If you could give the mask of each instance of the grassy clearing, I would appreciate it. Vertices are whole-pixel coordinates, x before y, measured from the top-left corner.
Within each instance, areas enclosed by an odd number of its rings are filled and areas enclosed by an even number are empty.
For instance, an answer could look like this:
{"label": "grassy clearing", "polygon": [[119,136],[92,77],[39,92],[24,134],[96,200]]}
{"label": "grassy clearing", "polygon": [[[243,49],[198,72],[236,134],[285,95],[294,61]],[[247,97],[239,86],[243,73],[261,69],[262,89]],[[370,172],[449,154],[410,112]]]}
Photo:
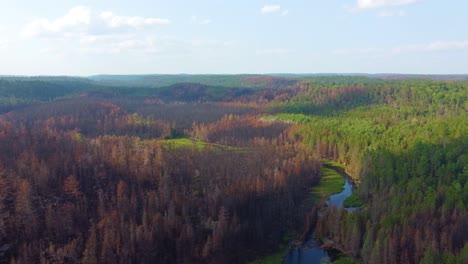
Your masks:
{"label": "grassy clearing", "polygon": [[160,141],[163,143],[164,148],[169,149],[194,148],[200,150],[204,149],[206,147],[207,143],[200,141],[190,139],[186,138],[177,138],[175,139],[168,139]]}
{"label": "grassy clearing", "polygon": [[197,150],[202,150],[206,148],[216,149],[221,150],[241,152],[250,150],[247,148],[242,148],[238,147],[219,144],[211,143],[206,142],[194,139],[186,138],[177,138],[173,139],[166,139],[159,141],[163,143],[164,148],[169,149],[174,149],[193,148]]}
{"label": "grassy clearing", "polygon": [[356,192],[354,192],[347,198],[346,198],[343,204],[344,207],[362,207],[365,203],[365,202],[361,200]]}
{"label": "grassy clearing", "polygon": [[322,167],[322,176],[320,181],[318,185],[312,187],[311,192],[312,197],[314,201],[318,202],[328,198],[328,196],[341,192],[345,183],[345,179],[335,170],[327,167]]}
{"label": "grassy clearing", "polygon": [[341,164],[341,163],[329,160],[323,159],[325,160],[322,160],[323,165],[328,166],[326,167],[331,167],[339,169],[345,171],[346,169],[345,165]]}

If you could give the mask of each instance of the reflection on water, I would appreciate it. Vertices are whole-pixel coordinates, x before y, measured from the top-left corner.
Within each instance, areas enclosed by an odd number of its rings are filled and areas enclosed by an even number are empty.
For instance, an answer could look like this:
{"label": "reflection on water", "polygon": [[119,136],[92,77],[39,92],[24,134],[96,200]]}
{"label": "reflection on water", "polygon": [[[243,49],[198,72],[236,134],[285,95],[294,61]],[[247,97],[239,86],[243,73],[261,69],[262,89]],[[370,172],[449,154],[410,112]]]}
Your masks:
{"label": "reflection on water", "polygon": [[352,194],[352,190],[353,186],[352,185],[347,177],[345,177],[345,183],[343,187],[343,191],[339,193],[331,195],[328,200],[327,203],[328,207],[333,206],[341,207],[343,204],[344,200]]}
{"label": "reflection on water", "polygon": [[[321,248],[320,242],[316,239],[314,237],[315,232],[312,232],[308,239],[299,247],[295,247],[290,250],[288,254],[283,261],[283,264],[324,264],[331,263],[330,257],[327,251]],[[345,183],[343,187],[343,191],[337,194],[331,195],[327,203],[328,206],[335,206],[342,207],[344,200],[352,194],[353,189],[352,185],[347,177],[345,177]],[[357,210],[359,208],[346,208],[346,210],[351,211]]]}
{"label": "reflection on water", "polygon": [[331,263],[330,259],[327,252],[324,250],[320,249],[318,244],[317,248],[293,248],[286,257],[283,261],[283,263],[321,263],[319,264]]}

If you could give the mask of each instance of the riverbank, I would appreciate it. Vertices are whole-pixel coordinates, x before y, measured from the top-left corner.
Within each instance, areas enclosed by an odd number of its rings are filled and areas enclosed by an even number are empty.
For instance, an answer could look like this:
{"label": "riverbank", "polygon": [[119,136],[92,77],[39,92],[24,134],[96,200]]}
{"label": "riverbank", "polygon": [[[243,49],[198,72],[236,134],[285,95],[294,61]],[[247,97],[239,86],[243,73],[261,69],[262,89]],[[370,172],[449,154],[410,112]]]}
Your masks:
{"label": "riverbank", "polygon": [[[322,176],[318,184],[310,188],[310,194],[309,198],[311,203],[319,204],[328,200],[331,195],[339,193],[343,191],[346,181],[342,174],[344,171],[344,166],[338,163],[329,161],[324,161],[322,168]],[[283,241],[276,253],[267,256],[248,263],[251,264],[279,264],[283,263],[284,259],[288,254],[291,249],[289,245],[288,241]]]}
{"label": "riverbank", "polygon": [[343,190],[343,185],[345,184],[345,180],[340,173],[333,169],[329,167],[329,165],[325,166],[325,164],[322,168],[322,176],[318,185],[312,187],[310,193],[312,198],[315,203],[319,203],[325,200],[330,196],[338,193]]}

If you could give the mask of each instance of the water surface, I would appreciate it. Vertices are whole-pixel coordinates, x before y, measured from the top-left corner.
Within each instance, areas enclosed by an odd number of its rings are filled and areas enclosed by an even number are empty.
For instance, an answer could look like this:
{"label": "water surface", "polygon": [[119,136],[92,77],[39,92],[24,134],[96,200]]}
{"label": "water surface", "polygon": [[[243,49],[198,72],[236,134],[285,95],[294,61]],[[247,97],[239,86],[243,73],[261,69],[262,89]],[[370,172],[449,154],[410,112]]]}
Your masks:
{"label": "water surface", "polygon": [[[283,261],[283,264],[322,264],[331,263],[329,254],[326,250],[322,249],[319,241],[315,237],[315,231],[312,231],[306,241],[299,247],[293,247]],[[329,196],[329,200],[327,202],[327,206],[335,206],[342,207],[344,200],[352,194],[353,187],[347,176],[345,177],[345,181],[342,192]],[[348,210],[356,210],[356,208],[345,208]]]}

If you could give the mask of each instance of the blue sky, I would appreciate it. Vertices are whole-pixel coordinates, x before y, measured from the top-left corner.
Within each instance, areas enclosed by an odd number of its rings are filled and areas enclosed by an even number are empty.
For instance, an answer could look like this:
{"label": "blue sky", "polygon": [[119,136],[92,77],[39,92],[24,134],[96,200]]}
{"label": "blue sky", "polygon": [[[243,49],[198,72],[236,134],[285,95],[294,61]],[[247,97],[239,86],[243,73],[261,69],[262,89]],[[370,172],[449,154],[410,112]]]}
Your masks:
{"label": "blue sky", "polygon": [[126,1],[114,0],[86,1],[25,1],[21,0],[9,1],[0,0],[0,74],[29,75],[72,75],[162,73],[332,73],[400,73],[453,74],[468,73],[468,0],[344,0],[260,1],[184,0],[149,1],[139,0]]}

